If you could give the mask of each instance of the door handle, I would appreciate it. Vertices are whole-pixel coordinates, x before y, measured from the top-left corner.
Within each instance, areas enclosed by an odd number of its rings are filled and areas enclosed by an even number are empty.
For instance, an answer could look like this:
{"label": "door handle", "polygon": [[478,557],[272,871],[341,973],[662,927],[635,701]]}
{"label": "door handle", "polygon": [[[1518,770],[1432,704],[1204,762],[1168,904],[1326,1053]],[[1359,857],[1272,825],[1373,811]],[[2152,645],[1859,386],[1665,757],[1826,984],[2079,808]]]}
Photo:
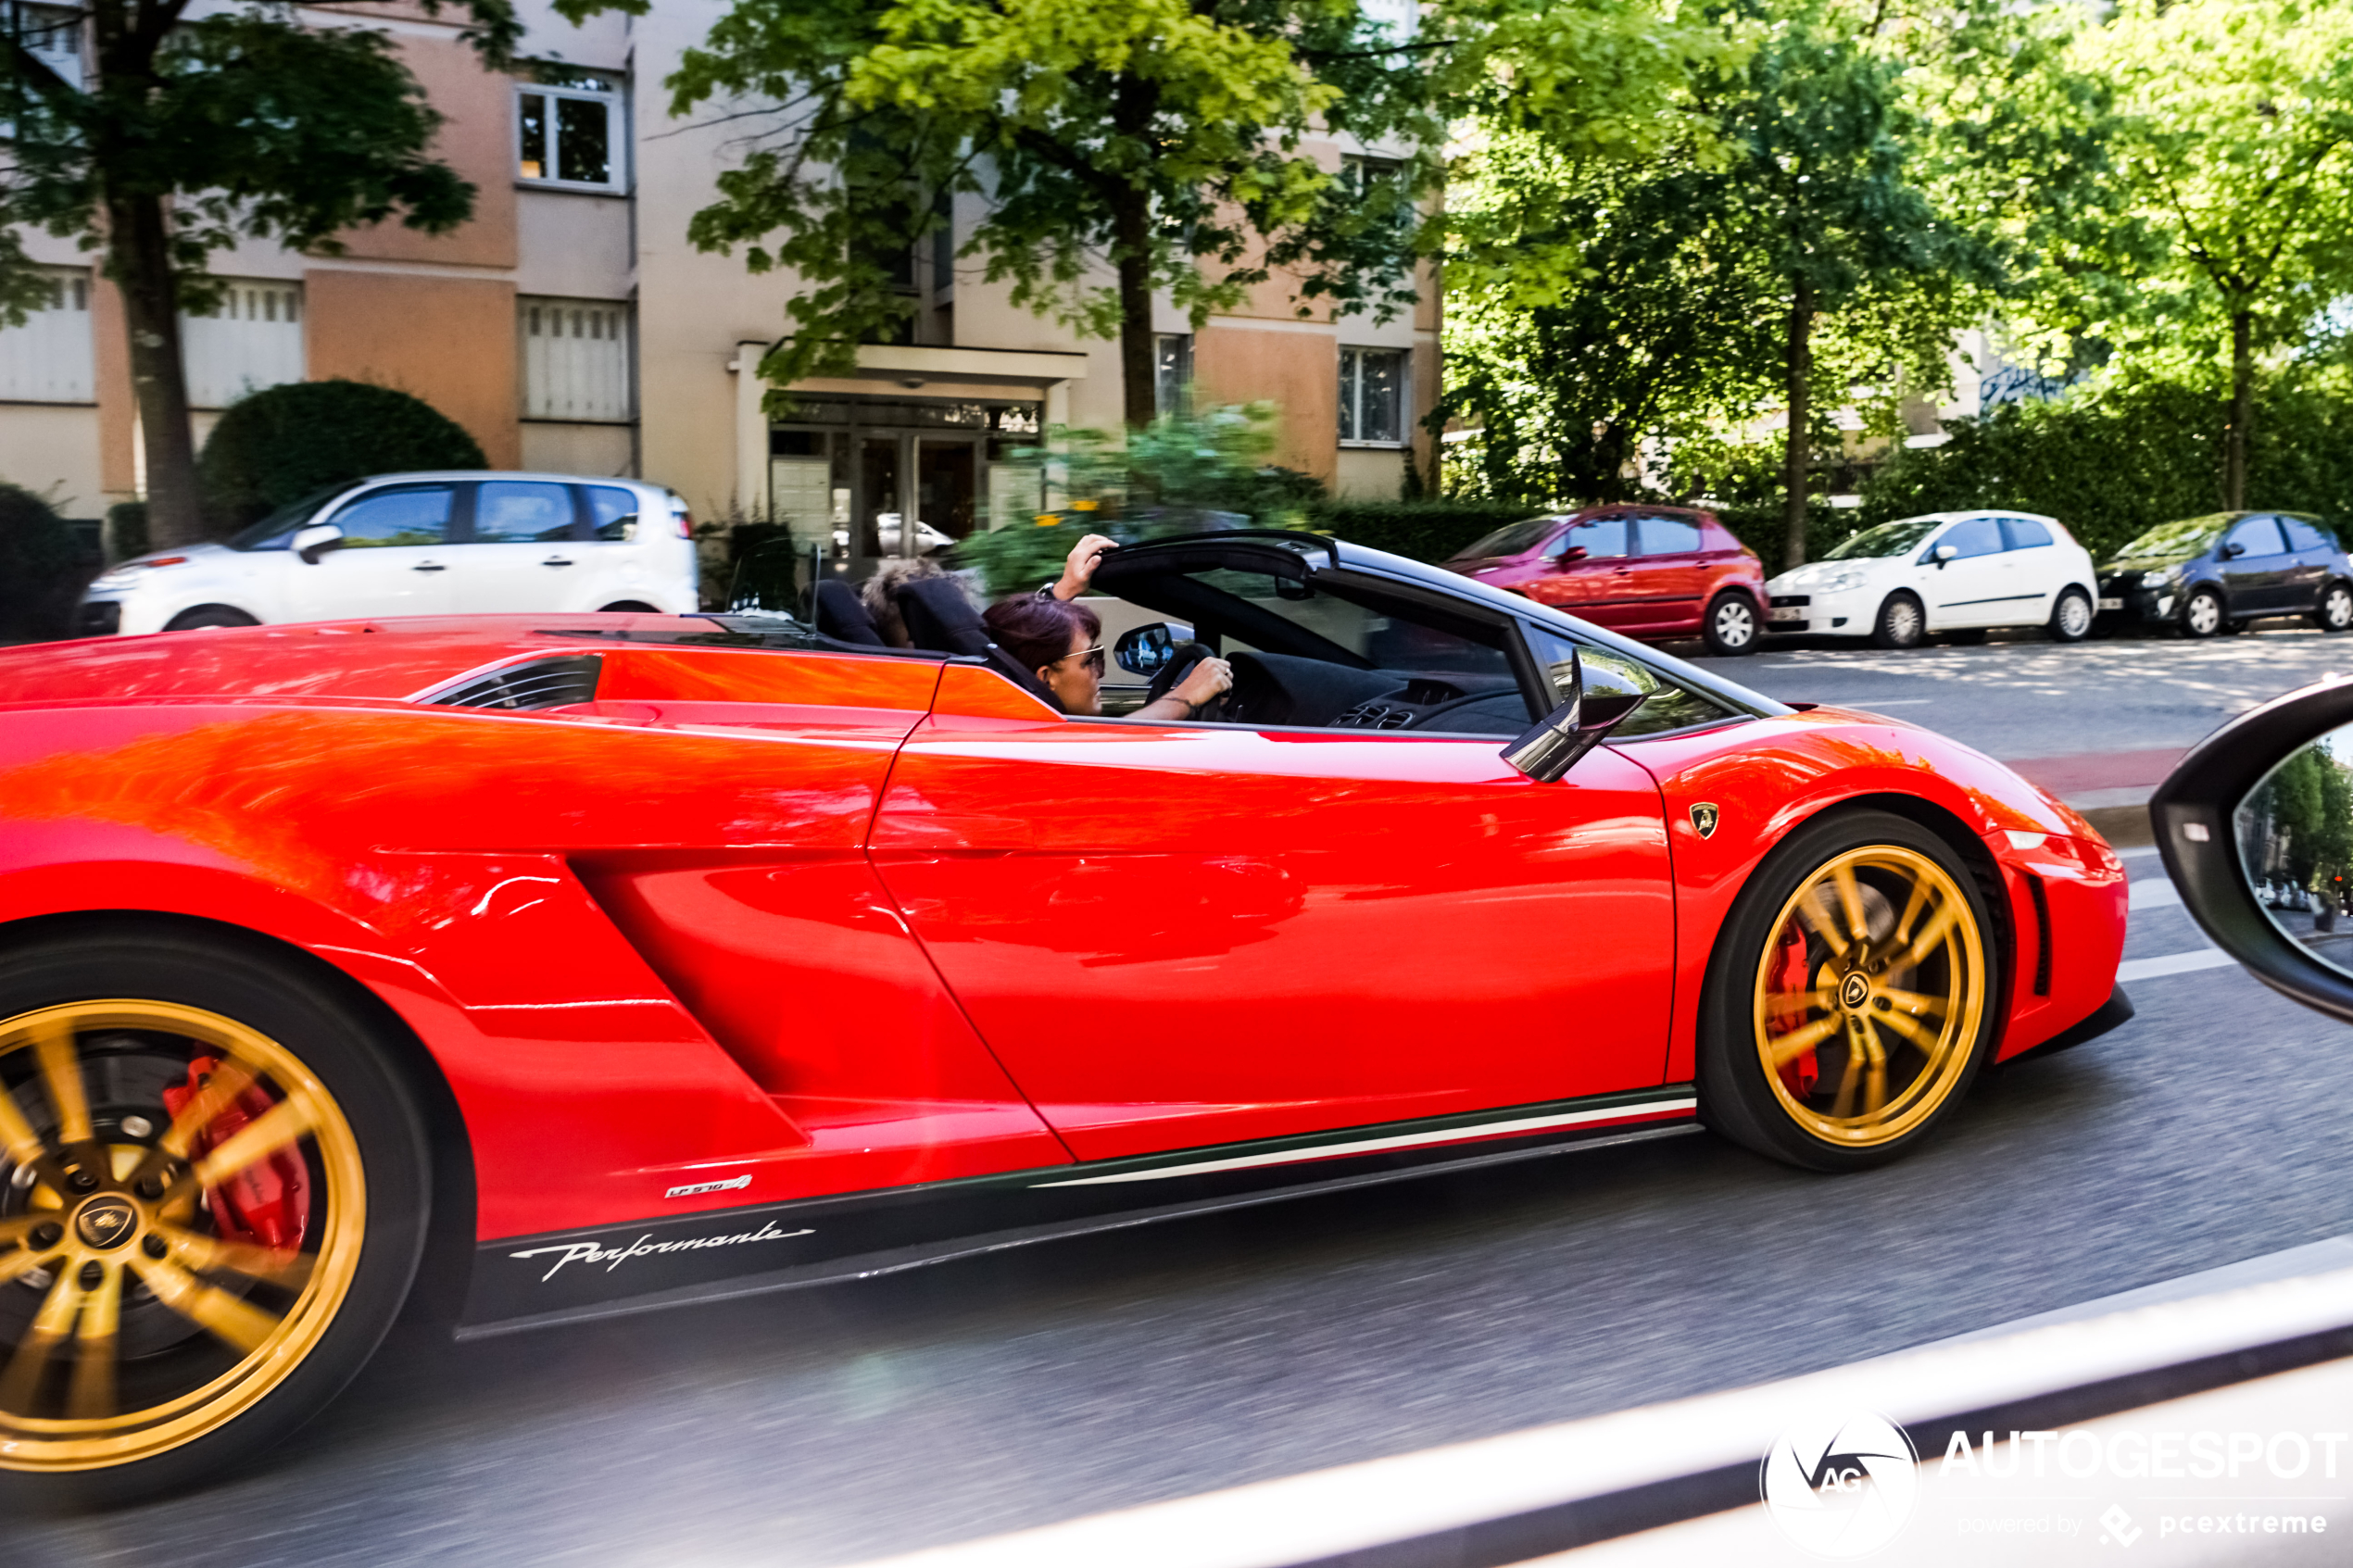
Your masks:
{"label": "door handle", "polygon": [[442,563],[422,562],[412,566],[411,571],[425,572],[435,572],[447,570]]}
{"label": "door handle", "polygon": [[543,560],[542,565],[551,567],[567,567],[574,563],[568,558],[553,557]]}

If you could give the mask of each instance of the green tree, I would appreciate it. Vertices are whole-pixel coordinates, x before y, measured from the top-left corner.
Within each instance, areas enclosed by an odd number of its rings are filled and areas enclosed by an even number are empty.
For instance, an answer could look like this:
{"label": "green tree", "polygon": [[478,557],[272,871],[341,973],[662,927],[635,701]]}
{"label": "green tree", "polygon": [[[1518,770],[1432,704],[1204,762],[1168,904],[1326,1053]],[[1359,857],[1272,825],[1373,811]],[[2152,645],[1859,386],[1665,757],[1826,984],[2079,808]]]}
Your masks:
{"label": "green tree", "polygon": [[2101,78],[2114,96],[2107,122],[2116,200],[2088,224],[2055,279],[2061,314],[2139,358],[2228,365],[2227,401],[2221,422],[2224,506],[2245,508],[2258,364],[2305,345],[2333,302],[2353,288],[2353,6],[2335,0],[2123,0],[2105,25],[2085,26],[2074,41],[2071,64],[2082,76]]}
{"label": "green tree", "polygon": [[[87,0],[74,25],[90,42],[82,81],[65,80],[31,46],[37,11],[10,6],[0,59],[0,119],[14,128],[0,186],[0,319],[21,320],[33,283],[15,226],[36,227],[97,249],[124,298],[133,389],[145,448],[151,541],[158,546],[188,543],[203,536],[179,329],[180,311],[207,309],[218,294],[206,257],[247,237],[273,239],[297,251],[333,253],[339,231],[392,218],[426,232],[446,232],[470,216],[473,189],[427,153],[440,121],[383,31],[303,26],[289,6],[261,1],[191,18],[189,0]],[[472,20],[466,35],[487,61],[502,62],[520,32],[510,0],[459,0]],[[422,0],[437,15],[443,0]]]}

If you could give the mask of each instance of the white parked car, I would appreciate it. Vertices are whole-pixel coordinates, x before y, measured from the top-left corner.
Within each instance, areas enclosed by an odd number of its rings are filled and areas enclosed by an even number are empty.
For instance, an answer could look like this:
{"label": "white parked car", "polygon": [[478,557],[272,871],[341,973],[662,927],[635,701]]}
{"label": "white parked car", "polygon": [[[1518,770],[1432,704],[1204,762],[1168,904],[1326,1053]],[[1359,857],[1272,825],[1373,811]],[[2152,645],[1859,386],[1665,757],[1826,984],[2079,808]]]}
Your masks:
{"label": "white parked car", "polygon": [[2080,641],[2093,627],[2095,580],[2091,556],[2052,517],[1992,509],[1932,514],[1881,523],[1843,542],[1821,559],[1768,580],[1768,628],[1776,632],[1869,637],[1878,647],[1907,647],[1930,633],[1977,633],[1990,628],[2045,625],[2057,642]]}
{"label": "white parked car", "polygon": [[539,473],[473,470],[380,475],[323,490],[283,508],[228,541],[155,551],[115,566],[84,594],[78,622],[81,635],[130,634],[196,627],[448,613],[629,610],[693,613],[698,607],[698,566],[687,504],[662,486],[634,481]]}

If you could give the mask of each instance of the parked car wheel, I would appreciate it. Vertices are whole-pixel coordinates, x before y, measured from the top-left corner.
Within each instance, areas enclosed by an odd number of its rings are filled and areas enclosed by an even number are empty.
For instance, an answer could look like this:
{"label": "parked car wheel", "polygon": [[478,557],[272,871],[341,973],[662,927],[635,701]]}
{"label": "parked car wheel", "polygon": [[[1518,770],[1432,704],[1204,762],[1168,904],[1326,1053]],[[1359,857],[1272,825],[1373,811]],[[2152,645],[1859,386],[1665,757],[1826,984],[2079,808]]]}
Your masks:
{"label": "parked car wheel", "polygon": [[2196,638],[2212,637],[2224,627],[2225,618],[2222,603],[2219,595],[2211,587],[2201,587],[2193,591],[2184,606],[2180,625],[2186,635]]}
{"label": "parked car wheel", "polygon": [[656,607],[638,601],[630,600],[617,602],[600,607],[599,613],[658,613]]}
{"label": "parked car wheel", "polygon": [[2090,634],[2095,618],[2094,608],[2088,596],[2081,589],[2070,588],[2060,595],[2048,623],[2048,631],[2054,642],[2071,643],[2082,641]]}
{"label": "parked car wheel", "polygon": [[113,1504],[218,1473],[285,1436],[324,1405],[366,1362],[398,1312],[417,1270],[429,1204],[424,1138],[376,1022],[316,978],[237,946],[202,942],[167,926],[82,927],[0,955],[0,1503]]}
{"label": "parked car wheel", "polygon": [[218,605],[207,605],[183,610],[170,620],[164,629],[168,632],[213,627],[245,627],[260,624],[257,618],[232,607]]}
{"label": "parked car wheel", "polygon": [[2313,619],[2322,630],[2333,633],[2341,633],[2353,628],[2353,586],[2341,580],[2330,583],[2324,588]]}
{"label": "parked car wheel", "polygon": [[1703,996],[1698,1069],[1699,1113],[1714,1130],[1756,1152],[1803,1168],[1830,1172],[1863,1169],[1896,1158],[1927,1138],[1966,1092],[1996,1033],[1998,949],[1977,882],[1950,846],[1925,827],[1888,813],[1862,810],[1819,819],[1791,835],[1758,866],[1718,943]]}
{"label": "parked car wheel", "polygon": [[1966,628],[1949,632],[1942,634],[1944,640],[1952,645],[1969,646],[1982,646],[1987,639],[1987,631],[1983,628]]}
{"label": "parked car wheel", "polygon": [[1920,642],[1925,631],[1925,616],[1919,600],[1908,592],[1898,592],[1889,596],[1882,603],[1875,621],[1871,641],[1876,647],[1894,649],[1913,647]]}
{"label": "parked car wheel", "polygon": [[1703,624],[1703,638],[1711,654],[1727,657],[1746,655],[1755,650],[1760,622],[1755,602],[1744,593],[1730,591],[1719,594],[1708,606]]}

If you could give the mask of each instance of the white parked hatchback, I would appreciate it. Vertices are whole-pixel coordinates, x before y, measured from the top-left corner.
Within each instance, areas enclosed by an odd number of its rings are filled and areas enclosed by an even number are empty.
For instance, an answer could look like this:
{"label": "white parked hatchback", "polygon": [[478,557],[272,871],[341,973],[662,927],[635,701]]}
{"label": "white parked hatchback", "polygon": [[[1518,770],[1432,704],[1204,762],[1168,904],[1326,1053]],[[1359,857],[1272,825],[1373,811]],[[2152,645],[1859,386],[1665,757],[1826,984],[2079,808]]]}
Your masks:
{"label": "white parked hatchback", "polygon": [[152,552],[111,568],[85,592],[77,629],[84,637],[229,625],[452,613],[627,610],[693,613],[699,606],[692,518],[684,500],[661,486],[634,481],[540,473],[472,470],[380,475],[320,491],[282,509],[228,541]]}
{"label": "white parked hatchback", "polygon": [[2032,514],[1992,509],[1931,514],[1882,523],[1843,541],[1822,558],[1768,580],[1768,628],[1773,632],[1870,637],[1876,646],[1910,647],[1931,633],[1960,633],[1963,641],[1990,628],[2044,626],[2057,641],[2075,642],[2088,634],[2094,620],[2095,578],[2090,556],[2055,519]]}

